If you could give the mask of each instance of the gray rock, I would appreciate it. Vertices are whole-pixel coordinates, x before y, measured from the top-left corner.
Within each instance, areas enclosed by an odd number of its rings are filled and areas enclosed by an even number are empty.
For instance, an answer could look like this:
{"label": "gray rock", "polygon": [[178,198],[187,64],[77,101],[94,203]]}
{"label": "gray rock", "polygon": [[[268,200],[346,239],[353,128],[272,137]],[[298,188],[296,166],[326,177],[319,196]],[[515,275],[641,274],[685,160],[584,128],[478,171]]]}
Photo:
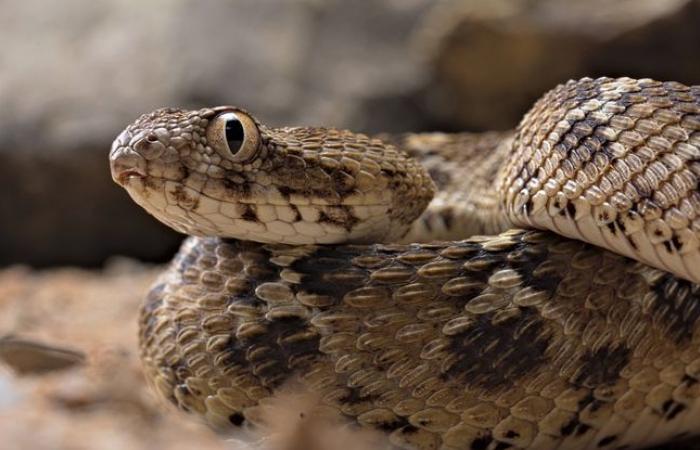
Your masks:
{"label": "gray rock", "polygon": [[14,383],[10,373],[0,369],[0,413],[11,408],[19,403],[22,397]]}

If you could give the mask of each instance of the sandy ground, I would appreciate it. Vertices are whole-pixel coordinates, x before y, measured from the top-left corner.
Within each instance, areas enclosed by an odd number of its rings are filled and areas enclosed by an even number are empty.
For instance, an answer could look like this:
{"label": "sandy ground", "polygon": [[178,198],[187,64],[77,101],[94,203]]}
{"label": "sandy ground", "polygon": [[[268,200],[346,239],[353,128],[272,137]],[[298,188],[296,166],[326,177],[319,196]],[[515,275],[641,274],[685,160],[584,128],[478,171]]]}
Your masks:
{"label": "sandy ground", "polygon": [[[195,448],[211,450],[228,448],[209,429],[160,404],[149,391],[141,373],[137,352],[136,317],[140,301],[159,269],[124,260],[115,260],[103,271],[60,269],[36,272],[22,267],[14,267],[0,271],[0,336],[13,335],[13,339],[0,341],[0,357],[11,360],[16,367],[27,367],[28,373],[20,374],[6,363],[0,363],[0,446],[4,449],[184,449]],[[73,361],[77,363],[63,370],[44,371],[38,366],[69,364]],[[78,356],[84,353],[84,363]]]}

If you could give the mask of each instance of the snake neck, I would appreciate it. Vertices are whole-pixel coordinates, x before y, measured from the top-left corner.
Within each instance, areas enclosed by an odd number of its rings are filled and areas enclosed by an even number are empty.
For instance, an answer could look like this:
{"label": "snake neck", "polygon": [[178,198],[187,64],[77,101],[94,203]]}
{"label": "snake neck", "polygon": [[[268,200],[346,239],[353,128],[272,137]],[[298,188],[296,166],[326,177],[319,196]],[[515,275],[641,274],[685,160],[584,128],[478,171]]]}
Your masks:
{"label": "snake neck", "polygon": [[403,238],[402,242],[428,242],[434,240],[448,240],[463,239],[473,235],[497,234],[513,227],[500,200],[501,169],[511,150],[514,132],[503,132],[446,134],[442,133],[424,133],[407,135],[396,138],[394,142],[422,163],[436,184],[436,194],[422,215],[412,226],[408,234]]}

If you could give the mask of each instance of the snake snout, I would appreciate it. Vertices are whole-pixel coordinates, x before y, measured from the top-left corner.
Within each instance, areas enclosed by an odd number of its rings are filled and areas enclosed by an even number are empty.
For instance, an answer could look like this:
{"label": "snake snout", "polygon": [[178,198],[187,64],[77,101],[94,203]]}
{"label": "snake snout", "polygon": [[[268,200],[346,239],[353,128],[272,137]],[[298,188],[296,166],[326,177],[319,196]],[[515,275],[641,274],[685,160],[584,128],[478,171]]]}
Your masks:
{"label": "snake snout", "polygon": [[113,180],[124,187],[132,177],[142,178],[146,177],[146,160],[140,155],[127,147],[122,147],[114,150],[110,155],[110,167]]}

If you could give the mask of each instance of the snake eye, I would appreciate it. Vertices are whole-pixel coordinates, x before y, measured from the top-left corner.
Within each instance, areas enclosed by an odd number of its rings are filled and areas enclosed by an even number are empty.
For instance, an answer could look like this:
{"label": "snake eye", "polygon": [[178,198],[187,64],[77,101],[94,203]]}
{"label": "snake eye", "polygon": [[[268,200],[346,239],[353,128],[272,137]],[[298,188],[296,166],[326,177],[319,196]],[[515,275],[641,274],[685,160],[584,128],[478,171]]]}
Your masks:
{"label": "snake eye", "polygon": [[257,153],[260,142],[260,137],[258,129],[253,119],[244,113],[239,111],[233,112],[229,111],[220,114],[213,119],[209,124],[206,135],[209,145],[217,151],[222,157],[235,162],[245,162],[251,160]]}

